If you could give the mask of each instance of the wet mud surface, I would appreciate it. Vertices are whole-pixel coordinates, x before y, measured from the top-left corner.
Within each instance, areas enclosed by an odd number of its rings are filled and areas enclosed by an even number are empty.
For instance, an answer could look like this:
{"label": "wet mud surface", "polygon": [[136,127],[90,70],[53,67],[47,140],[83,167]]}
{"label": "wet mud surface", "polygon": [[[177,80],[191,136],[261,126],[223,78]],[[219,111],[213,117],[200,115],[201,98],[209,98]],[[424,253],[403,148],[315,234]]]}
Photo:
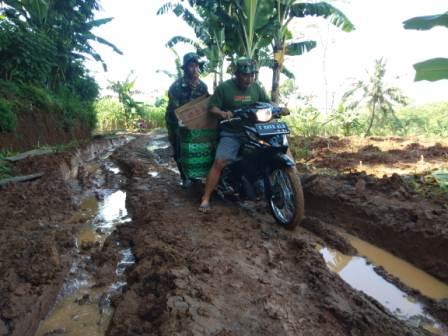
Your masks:
{"label": "wet mud surface", "polygon": [[[197,210],[203,186],[199,184],[186,191],[178,186],[178,174],[170,167],[170,149],[150,145],[164,138],[164,133],[143,135],[116,150],[110,158],[121,170],[120,174],[109,173],[98,178],[85,162],[108,145],[107,140],[93,149],[84,149],[84,159],[75,151],[25,160],[16,164],[16,171],[23,174],[42,171],[46,174],[38,180],[0,188],[0,335],[34,335],[41,319],[46,317],[58,299],[73,262],[73,251],[79,249],[90,256],[86,267],[95,275],[92,287],[110,286],[116,279],[122,248],[130,248],[135,262],[124,271],[126,285],[108,298],[112,311],[106,335],[431,335],[430,331],[397,318],[376,300],[353,288],[327,266],[319,250],[323,244],[350,256],[357,252],[340,231],[348,232],[397,255],[448,283],[447,208],[441,200],[424,198],[405,187],[399,175],[380,178],[357,172],[334,176],[320,174],[305,190],[307,218],[295,231],[286,231],[275,223],[263,203],[241,204],[213,198],[213,213],[201,214]],[[120,224],[104,243],[78,246],[76,238],[83,225],[83,218],[72,220],[84,196],[102,197],[98,189],[118,187],[126,192],[126,206],[130,220]],[[427,298],[379,268],[377,271],[405,291],[423,299],[429,310],[441,323],[448,324],[447,301]],[[335,155],[328,164],[328,146],[316,146],[314,164],[320,168],[341,168],[344,157],[339,164]],[[44,335],[72,335],[62,324]],[[75,301],[81,305],[93,300],[101,306],[101,298],[81,296]],[[447,153],[440,150],[438,160]]]}

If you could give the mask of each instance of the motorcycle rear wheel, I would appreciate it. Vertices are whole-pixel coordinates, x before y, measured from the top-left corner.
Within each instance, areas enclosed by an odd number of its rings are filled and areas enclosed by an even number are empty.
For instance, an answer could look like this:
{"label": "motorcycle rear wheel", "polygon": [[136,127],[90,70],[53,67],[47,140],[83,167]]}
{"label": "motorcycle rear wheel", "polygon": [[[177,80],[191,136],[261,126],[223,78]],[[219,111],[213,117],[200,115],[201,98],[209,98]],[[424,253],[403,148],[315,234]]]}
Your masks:
{"label": "motorcycle rear wheel", "polygon": [[288,229],[294,229],[302,220],[304,216],[304,198],[301,183],[296,169],[292,167],[284,167],[280,168],[274,169],[267,179],[269,186],[267,196],[268,203],[273,216],[280,225]]}

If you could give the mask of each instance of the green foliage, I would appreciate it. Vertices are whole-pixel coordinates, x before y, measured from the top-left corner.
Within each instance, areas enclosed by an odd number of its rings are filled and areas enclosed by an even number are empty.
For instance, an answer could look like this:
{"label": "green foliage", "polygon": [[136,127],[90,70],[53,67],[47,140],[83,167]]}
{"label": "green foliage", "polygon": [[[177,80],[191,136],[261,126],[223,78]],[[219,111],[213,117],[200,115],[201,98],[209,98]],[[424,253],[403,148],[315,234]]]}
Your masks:
{"label": "green foliage", "polygon": [[429,60],[421,62],[414,64],[414,67],[416,71],[415,81],[425,80],[432,81],[436,81],[444,79],[448,79],[448,58],[434,58]]}
{"label": "green foliage", "polygon": [[22,84],[0,80],[0,102],[7,102],[8,113],[5,113],[1,107],[1,113],[0,124],[7,123],[11,125],[10,121],[13,121],[14,128],[8,128],[0,127],[0,132],[14,131],[18,113],[41,113],[45,111],[51,111],[61,116],[61,126],[68,130],[78,122],[84,123],[87,127],[92,129],[95,127],[96,117],[91,100],[87,100],[83,98],[70,86],[60,86],[56,92],[42,87],[31,84]]}
{"label": "green foliage", "polygon": [[405,181],[408,187],[415,192],[427,198],[439,199],[443,198],[448,200],[448,172],[447,167],[443,167],[433,171],[427,171],[420,174],[405,177]]}
{"label": "green foliage", "polygon": [[91,45],[92,40],[108,46],[118,53],[122,53],[114,45],[91,32],[94,28],[110,22],[111,18],[95,20],[94,15],[99,8],[98,0],[49,1],[39,0],[17,1],[13,0],[3,0],[0,10],[0,97],[9,101],[11,108],[7,110],[2,104],[2,126],[0,132],[13,128],[11,120],[16,120],[16,114],[20,112],[41,113],[48,110],[61,114],[61,122],[64,128],[68,130],[79,122],[90,128],[95,126],[96,119],[93,104],[99,93],[98,85],[93,78],[89,76],[83,62],[89,56],[105,65],[100,56]]}
{"label": "green foliage", "polygon": [[140,115],[134,115],[130,121],[126,115],[125,108],[122,103],[111,97],[104,97],[96,101],[95,108],[98,119],[98,131],[101,133],[107,133],[119,130],[128,130],[135,129],[137,121],[143,120],[149,128],[165,127],[165,121],[166,101],[162,98],[157,99],[158,105],[159,106],[143,104],[141,107]]}
{"label": "green foliage", "polygon": [[305,162],[309,161],[312,157],[312,152],[309,145],[308,141],[305,140],[304,142],[298,145],[291,146],[290,149],[292,153],[295,160],[300,161],[305,161]]}
{"label": "green foliage", "polygon": [[137,90],[135,90],[135,85],[136,79],[130,79],[134,72],[131,72],[124,81],[120,81],[110,82],[109,88],[113,90],[118,96],[118,101],[122,104],[124,111],[125,123],[125,127],[129,129],[132,125],[132,122],[139,117],[143,117],[143,103],[135,100],[133,96],[136,94],[141,93]]}
{"label": "green foliage", "polygon": [[38,31],[26,29],[20,26],[14,25],[7,21],[1,21],[0,26],[0,78],[7,80],[11,80],[20,82],[49,84],[51,74],[51,70],[56,64],[56,45],[47,34]]}
{"label": "green foliage", "polygon": [[448,137],[448,102],[441,102],[439,103],[434,103],[421,106],[412,106],[403,108],[397,111],[397,117],[401,120],[403,127],[399,132],[394,132],[400,135],[435,136]]}
{"label": "green foliage", "polygon": [[399,88],[387,86],[385,79],[386,67],[386,62],[381,58],[376,60],[374,70],[368,74],[368,78],[359,80],[352,84],[352,88],[344,94],[343,101],[347,109],[355,109],[361,106],[366,106],[370,114],[368,123],[365,132],[365,136],[370,135],[373,127],[383,128],[391,123],[394,128],[401,127],[401,123],[395,113],[396,105],[407,105],[408,98],[401,93]]}
{"label": "green foliage", "polygon": [[116,100],[111,97],[103,97],[96,102],[94,106],[98,120],[97,126],[99,132],[103,133],[118,130],[124,130],[126,127],[126,122],[124,108],[122,104]]}
{"label": "green foliage", "polygon": [[79,121],[87,126],[88,128],[93,129],[96,124],[96,114],[92,102],[83,100],[71,87],[67,86],[61,86],[58,90],[56,94],[55,101],[56,104],[62,112],[62,120],[64,129],[68,131]]}
{"label": "green foliage", "polygon": [[54,99],[54,93],[45,88],[30,84],[23,84],[19,87],[21,87],[21,92],[19,97],[29,104],[30,102],[32,106],[36,106],[42,108],[48,108],[52,109],[56,103]]}
{"label": "green foliage", "polygon": [[310,105],[306,105],[306,106],[293,111],[289,116],[283,119],[288,123],[293,134],[298,135],[305,137],[310,137],[322,134],[323,126],[322,117],[320,113],[314,106]]}
{"label": "green foliage", "polygon": [[0,159],[0,179],[4,179],[12,176],[12,169],[10,165],[7,162]]}
{"label": "green foliage", "polygon": [[448,195],[448,171],[439,170],[432,173],[432,175],[435,179],[441,189],[444,190]]}
{"label": "green foliage", "polygon": [[0,133],[3,132],[12,132],[16,129],[17,118],[14,112],[13,112],[11,104],[6,100],[5,99],[0,97]]}
{"label": "green foliage", "polygon": [[365,127],[365,126],[362,122],[359,111],[352,110],[347,108],[341,103],[338,107],[332,114],[330,118],[329,126],[335,127],[336,129],[341,131],[343,136],[360,135]]}
{"label": "green foliage", "polygon": [[166,106],[158,106],[145,105],[144,108],[144,119],[150,127],[155,128],[164,128],[165,126],[165,116]]}
{"label": "green foliage", "polygon": [[[297,109],[292,111],[291,115],[283,119],[288,123],[293,134],[306,137],[315,135],[324,136],[332,135],[355,136],[363,135],[370,121],[370,111],[367,109],[350,109],[341,104],[333,113],[326,117],[319,113],[310,100],[305,100],[303,106]],[[381,126],[377,125],[371,129],[371,134],[380,136],[397,135],[401,136],[444,137],[448,137],[448,102],[442,102],[418,106],[404,107],[396,111],[396,116],[400,121],[399,125],[391,121]]]}
{"label": "green foliage", "polygon": [[[435,81],[443,79],[448,79],[448,58],[433,58],[413,65],[416,71],[415,80],[417,81],[424,80]],[[448,27],[448,12],[438,15],[415,17],[407,20],[403,22],[405,29],[428,30],[434,28],[432,27],[441,26]]]}

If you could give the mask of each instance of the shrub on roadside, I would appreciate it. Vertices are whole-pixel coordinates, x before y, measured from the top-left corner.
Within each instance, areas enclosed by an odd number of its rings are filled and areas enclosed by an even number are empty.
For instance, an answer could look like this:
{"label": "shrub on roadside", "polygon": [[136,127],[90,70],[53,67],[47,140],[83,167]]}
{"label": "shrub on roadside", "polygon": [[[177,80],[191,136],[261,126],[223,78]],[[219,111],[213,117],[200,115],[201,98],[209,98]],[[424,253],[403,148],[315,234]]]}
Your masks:
{"label": "shrub on roadside", "polygon": [[14,112],[10,103],[6,100],[2,98],[0,98],[0,132],[14,132],[16,128],[17,120],[16,114]]}

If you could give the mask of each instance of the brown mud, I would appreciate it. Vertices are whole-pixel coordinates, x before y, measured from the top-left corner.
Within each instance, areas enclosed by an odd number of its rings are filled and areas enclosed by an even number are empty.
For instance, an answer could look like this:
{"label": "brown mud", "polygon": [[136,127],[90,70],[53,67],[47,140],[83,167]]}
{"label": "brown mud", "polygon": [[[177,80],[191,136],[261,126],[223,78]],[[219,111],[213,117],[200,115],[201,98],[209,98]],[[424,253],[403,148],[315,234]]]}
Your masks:
{"label": "brown mud", "polygon": [[[170,149],[146,150],[154,136],[144,135],[113,152],[112,159],[120,167],[127,182],[123,187],[127,193],[126,206],[133,221],[119,226],[101,247],[86,245],[81,249],[92,256],[91,268],[96,276],[96,286],[103,286],[114,281],[119,252],[117,247],[131,247],[136,263],[126,271],[127,286],[111,299],[115,311],[106,335],[425,335],[431,335],[428,331],[407,324],[392,315],[375,300],[352,288],[326,266],[316,246],[326,244],[348,254],[356,252],[336,230],[341,228],[388,250],[447,282],[447,210],[440,201],[423,198],[406,189],[397,177],[377,178],[357,172],[336,177],[320,175],[305,189],[307,216],[303,224],[294,231],[286,231],[277,225],[262,204],[239,204],[214,198],[212,214],[201,214],[197,210],[203,186],[197,185],[190,190],[183,190],[178,185],[178,175],[166,166],[170,156]],[[16,163],[16,174],[25,174],[41,171],[46,174],[39,180],[6,186],[0,190],[0,335],[34,335],[40,320],[47,316],[58,296],[71,264],[72,253],[76,246],[75,236],[82,226],[82,219],[71,221],[82,196],[98,187],[85,164],[107,146],[109,140],[97,140],[93,147],[30,159]],[[434,301],[430,309],[447,325],[446,303]],[[66,335],[66,330],[62,327],[47,335]],[[115,184],[114,177],[106,175],[105,184]],[[316,165],[321,152],[315,150]]]}

